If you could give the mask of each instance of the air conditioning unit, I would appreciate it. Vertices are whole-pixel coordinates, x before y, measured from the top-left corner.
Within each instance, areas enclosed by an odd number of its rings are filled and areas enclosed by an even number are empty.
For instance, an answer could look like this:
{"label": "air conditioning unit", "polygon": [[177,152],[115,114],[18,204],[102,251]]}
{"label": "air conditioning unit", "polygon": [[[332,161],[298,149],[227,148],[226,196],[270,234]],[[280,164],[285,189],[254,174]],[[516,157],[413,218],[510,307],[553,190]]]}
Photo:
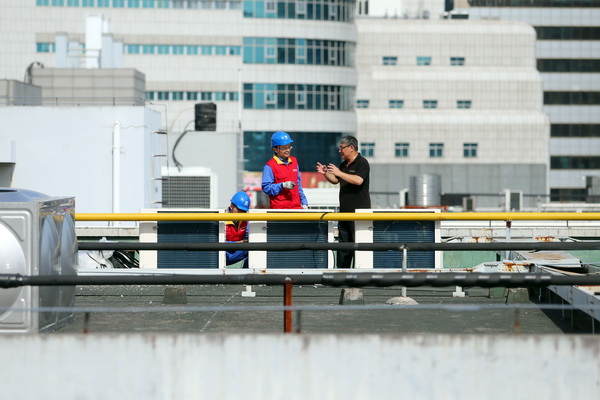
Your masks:
{"label": "air conditioning unit", "polygon": [[[318,243],[334,242],[333,227],[333,221],[249,221],[249,242],[256,243],[285,243],[295,242]],[[250,251],[248,259],[250,268],[264,269],[283,268],[334,268],[333,252],[329,250],[314,251],[310,250],[297,250],[295,251]],[[310,210],[286,210],[258,209],[250,212],[283,213],[296,213],[315,212]],[[332,212],[332,210],[319,210],[319,212]]]}
{"label": "air conditioning unit", "polygon": [[[394,221],[355,221],[355,243],[437,243],[441,241],[440,221],[413,221],[398,220]],[[356,251],[354,262],[354,268],[388,268],[401,269],[403,262],[403,251],[391,250],[387,251]],[[407,253],[407,268],[442,268],[442,251],[409,251]],[[356,213],[388,213],[392,212],[427,213],[439,213],[440,209],[357,209]]]}
{"label": "air conditioning unit", "polygon": [[208,168],[194,167],[179,169],[178,168],[162,168],[162,198],[161,202],[163,207],[174,208],[203,208],[209,209],[217,207],[217,175]]}
{"label": "air conditioning unit", "polygon": [[505,208],[505,212],[516,211],[521,211],[523,207],[523,191],[518,191],[514,190],[504,189],[505,201],[504,200]]}
{"label": "air conditioning unit", "polygon": [[[75,201],[72,197],[51,197],[29,190],[0,188],[0,267],[3,273],[34,276],[41,275],[55,276],[76,275],[77,265],[77,242],[74,223]],[[75,286],[24,286],[10,289],[0,289],[0,332],[18,332],[35,333],[55,330],[72,321],[74,315],[71,310],[74,304]],[[56,311],[51,308],[61,308]]]}
{"label": "air conditioning unit", "polygon": [[[141,221],[140,226],[140,242],[145,243],[216,243],[225,242],[225,221]],[[154,250],[140,251],[140,268],[154,269],[159,268],[225,268],[225,252],[220,251]],[[164,208],[160,209],[153,209],[141,210],[142,213],[221,213],[225,210],[203,209],[173,209]]]}

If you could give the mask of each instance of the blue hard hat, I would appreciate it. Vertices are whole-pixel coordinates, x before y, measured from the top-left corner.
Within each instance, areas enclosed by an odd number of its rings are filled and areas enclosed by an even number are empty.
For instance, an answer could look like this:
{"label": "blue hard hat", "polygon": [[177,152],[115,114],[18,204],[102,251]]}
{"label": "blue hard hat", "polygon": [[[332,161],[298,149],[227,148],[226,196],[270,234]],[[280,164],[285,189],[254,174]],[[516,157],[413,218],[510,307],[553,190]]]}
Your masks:
{"label": "blue hard hat", "polygon": [[293,141],[287,132],[279,131],[273,134],[271,138],[271,143],[272,147],[274,147],[282,145],[286,145],[292,143],[293,143]]}
{"label": "blue hard hat", "polygon": [[230,201],[233,204],[239,208],[240,210],[247,211],[249,210],[250,203],[250,199],[248,195],[243,191],[239,191],[233,195]]}

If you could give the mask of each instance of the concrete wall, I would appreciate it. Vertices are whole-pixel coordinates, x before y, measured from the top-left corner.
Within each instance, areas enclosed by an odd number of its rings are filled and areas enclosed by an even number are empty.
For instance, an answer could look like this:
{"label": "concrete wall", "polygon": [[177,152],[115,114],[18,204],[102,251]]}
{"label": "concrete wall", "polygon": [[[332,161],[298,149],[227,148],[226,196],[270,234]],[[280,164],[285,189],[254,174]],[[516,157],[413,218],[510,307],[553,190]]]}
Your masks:
{"label": "concrete wall", "polygon": [[573,335],[498,336],[494,335],[422,335],[417,337],[390,335],[146,335],[133,334],[83,335],[24,335],[4,336],[0,342],[5,367],[0,377],[3,397],[7,399],[174,399],[206,398],[211,399],[318,399],[322,400],[347,399],[478,399],[495,400],[536,398],[569,399],[600,399],[600,340],[597,336]]}

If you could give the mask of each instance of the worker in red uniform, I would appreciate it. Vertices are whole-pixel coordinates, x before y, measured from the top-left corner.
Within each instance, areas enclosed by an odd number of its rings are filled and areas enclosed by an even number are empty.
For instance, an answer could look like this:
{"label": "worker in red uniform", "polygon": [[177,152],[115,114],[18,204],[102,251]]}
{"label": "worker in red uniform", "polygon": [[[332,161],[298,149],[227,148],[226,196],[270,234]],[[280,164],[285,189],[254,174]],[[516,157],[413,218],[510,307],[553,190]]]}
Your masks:
{"label": "worker in red uniform", "polygon": [[[247,240],[248,231],[247,228],[247,221],[226,221],[226,242],[242,242]],[[250,204],[249,196],[244,191],[239,191],[233,195],[230,201],[230,205],[227,210],[228,213],[245,213],[249,210]],[[243,268],[248,268],[248,252],[246,251],[239,250],[232,252],[226,251],[226,265],[231,265],[244,260]]]}
{"label": "worker in red uniform", "polygon": [[300,170],[297,159],[290,155],[293,141],[287,132],[279,131],[272,134],[271,143],[274,155],[266,164],[263,169],[262,178],[262,191],[269,196],[271,209],[295,209],[308,208],[308,203],[302,188]]}

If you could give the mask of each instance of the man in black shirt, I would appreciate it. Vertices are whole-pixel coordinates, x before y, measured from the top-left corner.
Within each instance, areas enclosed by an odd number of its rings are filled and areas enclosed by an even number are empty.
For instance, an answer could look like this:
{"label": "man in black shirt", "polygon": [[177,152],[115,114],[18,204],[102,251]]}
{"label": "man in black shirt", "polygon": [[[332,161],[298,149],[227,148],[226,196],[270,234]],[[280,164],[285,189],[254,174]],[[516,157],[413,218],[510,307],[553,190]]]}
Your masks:
{"label": "man in black shirt", "polygon": [[[340,206],[340,212],[355,212],[356,209],[363,208],[371,208],[371,204],[369,192],[369,181],[370,167],[368,161],[358,153],[358,143],[356,138],[352,136],[345,136],[340,140],[339,151],[344,161],[337,167],[330,163],[327,166],[317,162],[317,172],[322,173],[329,182],[333,184],[340,184],[339,200]],[[339,242],[355,242],[355,236],[354,221],[339,221],[338,225],[339,237]],[[337,258],[337,268],[350,268],[354,257],[354,251],[338,251]]]}

